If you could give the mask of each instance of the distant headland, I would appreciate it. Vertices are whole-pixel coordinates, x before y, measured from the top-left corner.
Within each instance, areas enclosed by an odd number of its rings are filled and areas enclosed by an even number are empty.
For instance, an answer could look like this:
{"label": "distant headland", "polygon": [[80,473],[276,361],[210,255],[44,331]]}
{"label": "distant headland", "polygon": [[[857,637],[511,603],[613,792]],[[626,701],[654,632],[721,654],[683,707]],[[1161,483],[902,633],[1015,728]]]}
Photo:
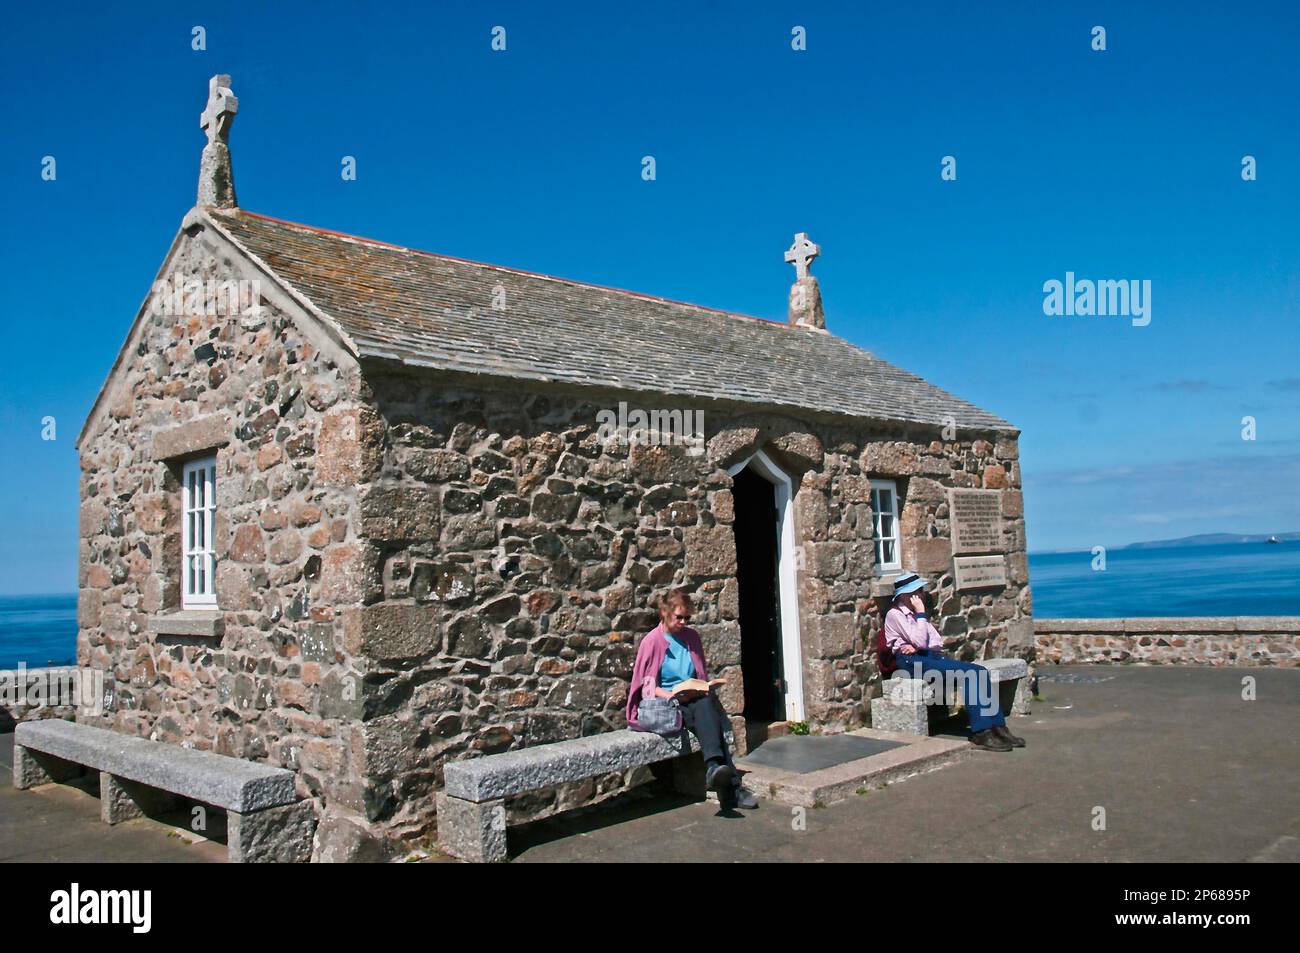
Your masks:
{"label": "distant headland", "polygon": [[1241,543],[1265,543],[1273,540],[1280,543],[1300,541],[1300,532],[1271,534],[1234,534],[1224,533],[1202,534],[1167,540],[1148,541],[1132,543],[1120,548],[1127,549],[1143,549],[1164,548]]}
{"label": "distant headland", "polygon": [[[1144,550],[1277,542],[1281,544],[1292,544],[1300,542],[1300,532],[1288,532],[1272,534],[1244,534],[1218,533],[1200,534],[1172,539],[1143,541],[1107,547],[1112,551],[1123,550]],[[1028,555],[1032,557],[1058,555],[1072,553],[1089,552],[1088,549],[1049,549],[1029,551]]]}

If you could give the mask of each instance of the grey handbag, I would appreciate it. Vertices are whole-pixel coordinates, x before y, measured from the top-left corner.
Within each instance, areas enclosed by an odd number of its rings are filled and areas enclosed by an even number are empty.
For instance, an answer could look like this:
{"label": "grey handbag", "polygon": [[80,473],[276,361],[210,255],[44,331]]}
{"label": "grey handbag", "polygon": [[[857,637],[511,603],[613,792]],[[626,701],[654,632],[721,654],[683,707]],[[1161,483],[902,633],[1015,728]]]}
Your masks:
{"label": "grey handbag", "polygon": [[682,714],[676,698],[648,697],[642,699],[638,707],[637,722],[642,730],[666,736],[678,734],[683,728]]}

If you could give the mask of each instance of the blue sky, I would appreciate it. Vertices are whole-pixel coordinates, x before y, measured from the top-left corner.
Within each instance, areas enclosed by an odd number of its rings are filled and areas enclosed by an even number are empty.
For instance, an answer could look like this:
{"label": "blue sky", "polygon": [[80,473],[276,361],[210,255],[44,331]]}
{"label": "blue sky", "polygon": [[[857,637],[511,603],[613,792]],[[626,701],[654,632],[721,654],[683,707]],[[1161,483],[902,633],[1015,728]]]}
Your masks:
{"label": "blue sky", "polygon": [[[194,192],[203,135],[197,124],[212,73],[230,72],[241,107],[231,137],[240,205],[258,212],[426,249],[782,319],[792,271],[781,259],[795,231],[806,231],[824,250],[816,265],[831,330],[1021,426],[1030,550],[1092,547],[1199,533],[1300,530],[1300,132],[1300,16],[1293,4],[755,4],[543,5],[534,3],[261,5],[224,4],[22,5],[7,12],[0,48],[6,103],[0,171],[5,341],[0,362],[0,593],[70,591],[76,586],[77,433]],[[1046,317],[1042,283],[1070,271],[1081,278],[1151,280],[1151,324],[1136,328],[1124,317]],[[957,181],[940,180],[943,156],[957,157]],[[1241,180],[1242,156],[1256,156],[1258,180]],[[357,181],[340,178],[342,156],[357,157]],[[489,49],[494,25],[506,27],[507,51]],[[206,27],[207,51],[191,50],[192,26]],[[39,439],[44,416],[56,417],[58,440]],[[790,49],[794,25],[807,28],[807,51]],[[1091,50],[1092,26],[1106,27],[1107,50]],[[657,180],[641,180],[642,156],[656,157]],[[1240,439],[1244,415],[1256,417],[1257,440]],[[57,180],[41,180],[43,156],[56,157]]]}

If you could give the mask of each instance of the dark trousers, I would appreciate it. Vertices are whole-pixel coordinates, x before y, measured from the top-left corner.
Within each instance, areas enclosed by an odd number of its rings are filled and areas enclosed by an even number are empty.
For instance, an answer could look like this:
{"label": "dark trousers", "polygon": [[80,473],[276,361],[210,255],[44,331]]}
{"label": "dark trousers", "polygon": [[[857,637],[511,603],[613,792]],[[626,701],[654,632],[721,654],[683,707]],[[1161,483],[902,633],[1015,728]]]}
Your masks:
{"label": "dark trousers", "polygon": [[690,731],[697,739],[706,762],[713,761],[730,762],[730,755],[723,734],[723,716],[720,705],[711,693],[693,700],[680,703],[684,727]]}
{"label": "dark trousers", "polygon": [[[926,650],[919,650],[913,654],[896,654],[898,667],[914,677],[918,675],[916,666],[920,667],[920,677],[925,677],[927,673],[933,672],[941,692],[945,674],[951,672],[961,676],[960,681],[963,692],[963,701],[970,718],[971,731],[975,733],[997,726],[1005,725],[1005,719],[1000,709],[998,694],[988,677],[988,671],[981,666],[944,656],[931,654]],[[975,678],[968,677],[966,673],[974,673]]]}

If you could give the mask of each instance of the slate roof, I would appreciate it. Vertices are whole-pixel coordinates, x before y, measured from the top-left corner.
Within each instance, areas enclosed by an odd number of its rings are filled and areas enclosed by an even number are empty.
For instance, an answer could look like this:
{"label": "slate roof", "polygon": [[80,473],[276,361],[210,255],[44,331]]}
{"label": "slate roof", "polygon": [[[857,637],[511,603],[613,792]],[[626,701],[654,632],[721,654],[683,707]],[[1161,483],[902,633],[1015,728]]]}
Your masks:
{"label": "slate roof", "polygon": [[[832,334],[660,298],[400,247],[231,209],[204,211],[242,248],[258,258],[339,327],[359,357],[387,358],[413,365],[506,378],[596,386],[746,403],[767,408],[814,411],[875,419],[943,424],[949,414],[960,429],[1015,430],[1010,423],[950,394]],[[506,311],[491,309],[493,289],[500,284],[506,291]]]}

